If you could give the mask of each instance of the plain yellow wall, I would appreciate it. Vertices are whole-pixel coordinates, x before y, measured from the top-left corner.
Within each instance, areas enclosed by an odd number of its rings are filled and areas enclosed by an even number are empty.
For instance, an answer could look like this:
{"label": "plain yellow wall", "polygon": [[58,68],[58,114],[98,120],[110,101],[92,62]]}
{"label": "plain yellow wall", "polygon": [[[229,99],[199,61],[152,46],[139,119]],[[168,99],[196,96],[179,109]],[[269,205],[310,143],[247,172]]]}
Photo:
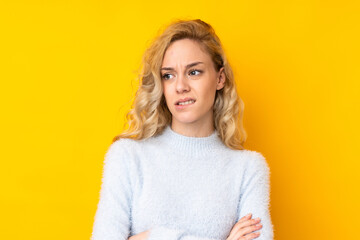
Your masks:
{"label": "plain yellow wall", "polygon": [[245,104],[245,127],[249,136],[245,148],[263,152],[271,168],[271,213],[277,240],[332,239],[357,239],[360,212],[359,175],[359,76],[359,6],[356,1],[283,0],[255,1],[107,1],[103,0],[81,1],[9,1],[0,2],[0,13],[1,143],[0,239],[90,239],[99,194],[104,154],[115,135],[121,131],[125,114],[130,105],[136,83],[136,72],[143,52],[160,27],[177,18],[199,18],[210,23],[221,39],[235,72],[240,94]]}

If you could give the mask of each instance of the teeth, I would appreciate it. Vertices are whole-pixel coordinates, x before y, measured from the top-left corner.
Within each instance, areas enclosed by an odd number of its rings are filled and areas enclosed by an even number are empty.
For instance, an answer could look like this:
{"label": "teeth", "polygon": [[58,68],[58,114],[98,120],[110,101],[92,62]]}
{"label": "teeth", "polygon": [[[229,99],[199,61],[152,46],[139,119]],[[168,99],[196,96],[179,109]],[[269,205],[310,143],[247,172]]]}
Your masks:
{"label": "teeth", "polygon": [[190,101],[182,102],[178,103],[178,105],[185,105],[196,102],[193,100],[188,100]]}

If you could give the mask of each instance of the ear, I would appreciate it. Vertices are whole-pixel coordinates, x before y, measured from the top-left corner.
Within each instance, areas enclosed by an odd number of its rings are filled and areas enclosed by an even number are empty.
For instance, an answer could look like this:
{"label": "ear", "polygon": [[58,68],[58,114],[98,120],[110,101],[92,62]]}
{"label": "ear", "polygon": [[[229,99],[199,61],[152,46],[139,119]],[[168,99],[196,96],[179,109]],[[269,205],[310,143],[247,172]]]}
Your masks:
{"label": "ear", "polygon": [[223,88],[225,84],[226,76],[225,78],[224,67],[223,67],[219,70],[217,80],[217,88],[215,89],[219,90]]}

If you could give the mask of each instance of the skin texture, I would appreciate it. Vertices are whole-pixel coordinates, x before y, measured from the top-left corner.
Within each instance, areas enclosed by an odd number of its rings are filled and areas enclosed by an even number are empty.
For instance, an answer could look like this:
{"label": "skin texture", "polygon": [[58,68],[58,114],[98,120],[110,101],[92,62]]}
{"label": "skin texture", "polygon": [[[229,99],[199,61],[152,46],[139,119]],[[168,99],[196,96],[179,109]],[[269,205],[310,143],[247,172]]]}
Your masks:
{"label": "skin texture", "polygon": [[[188,39],[176,40],[171,44],[165,53],[162,65],[161,73],[165,99],[172,116],[171,128],[176,132],[185,136],[200,137],[209,136],[214,130],[213,123],[214,119],[213,112],[213,107],[216,91],[223,88],[226,79],[222,68],[217,72],[211,58],[207,53],[202,50],[198,42]],[[250,240],[258,237],[255,231],[261,229],[262,226],[256,226],[260,221],[260,219],[256,220],[251,218],[251,214],[240,219],[233,227],[229,234],[227,240]],[[196,100],[194,104],[189,105],[181,109],[176,108],[175,104],[179,99],[183,99],[188,97]],[[146,240],[151,230],[148,230],[132,236],[131,235],[130,240]],[[190,67],[186,66],[196,62],[203,62]]]}
{"label": "skin texture", "polygon": [[[172,122],[171,126],[174,131],[186,136],[199,137],[209,136],[214,130],[213,123],[213,107],[216,91],[224,87],[225,79],[225,75],[222,68],[217,72],[210,56],[202,50],[198,42],[188,39],[182,39],[172,43],[166,51],[163,59],[162,68],[171,68],[174,70],[161,70],[162,81],[163,85],[165,99],[168,107],[172,115]],[[177,109],[174,102],[187,97],[194,98],[196,102],[182,109]],[[192,67],[185,67],[190,64],[196,62],[203,62]]]}
{"label": "skin texture", "polygon": [[261,222],[260,224],[261,219],[260,218],[252,219],[252,214],[248,214],[240,219],[233,227],[230,232],[229,235],[226,240],[248,240],[256,238],[261,235],[259,231],[256,230],[260,230],[262,227]]}
{"label": "skin texture", "polygon": [[147,239],[150,231],[148,230],[143,232],[142,232],[138,234],[132,236],[127,239],[129,240],[143,240]]}

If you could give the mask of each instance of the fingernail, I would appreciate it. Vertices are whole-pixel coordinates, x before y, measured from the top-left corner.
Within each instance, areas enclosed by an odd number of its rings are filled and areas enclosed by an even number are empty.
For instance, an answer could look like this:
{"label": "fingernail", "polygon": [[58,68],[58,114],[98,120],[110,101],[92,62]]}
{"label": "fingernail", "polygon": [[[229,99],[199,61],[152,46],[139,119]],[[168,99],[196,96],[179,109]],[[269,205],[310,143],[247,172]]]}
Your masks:
{"label": "fingernail", "polygon": [[245,216],[247,217],[251,216],[251,213],[250,213]]}

